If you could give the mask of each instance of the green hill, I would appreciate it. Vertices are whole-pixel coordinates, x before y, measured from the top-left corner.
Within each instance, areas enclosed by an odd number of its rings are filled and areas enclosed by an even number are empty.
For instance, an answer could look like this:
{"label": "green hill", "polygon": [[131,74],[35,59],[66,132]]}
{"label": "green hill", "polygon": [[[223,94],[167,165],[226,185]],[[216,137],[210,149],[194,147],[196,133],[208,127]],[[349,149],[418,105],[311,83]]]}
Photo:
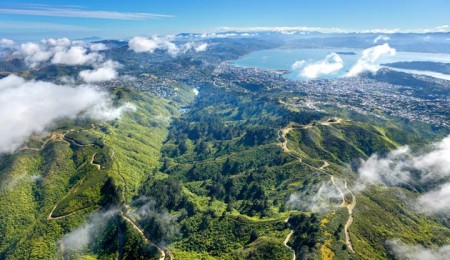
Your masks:
{"label": "green hill", "polygon": [[[403,196],[414,197],[419,194],[399,188],[376,187],[360,192],[354,190],[358,176],[351,166],[361,158],[367,158],[374,153],[384,154],[409,141],[418,145],[429,142],[434,135],[425,129],[412,133],[404,132],[397,121],[374,123],[347,117],[343,112],[341,117],[311,110],[292,111],[265,94],[206,86],[195,99],[190,87],[179,84],[174,97],[167,99],[127,88],[111,89],[116,105],[131,101],[138,109],[124,113],[120,119],[110,122],[99,122],[83,119],[74,121],[62,120],[47,137],[32,137],[17,153],[2,156],[0,163],[1,186],[0,191],[0,259],[40,258],[97,259],[156,259],[163,254],[169,259],[244,259],[292,259],[294,250],[299,259],[320,258],[381,259],[390,257],[385,241],[394,238],[400,238],[407,242],[438,246],[449,243],[450,229],[434,218],[420,215],[405,205]],[[326,198],[324,209],[311,211],[314,195],[324,187],[345,192],[341,196]],[[306,207],[292,206],[292,194],[297,194],[300,203]],[[89,241],[74,240],[74,234],[88,234]],[[188,105],[190,110],[182,114],[177,110]],[[84,246],[77,247],[64,241],[76,241]],[[429,133],[419,136],[420,131]]]}

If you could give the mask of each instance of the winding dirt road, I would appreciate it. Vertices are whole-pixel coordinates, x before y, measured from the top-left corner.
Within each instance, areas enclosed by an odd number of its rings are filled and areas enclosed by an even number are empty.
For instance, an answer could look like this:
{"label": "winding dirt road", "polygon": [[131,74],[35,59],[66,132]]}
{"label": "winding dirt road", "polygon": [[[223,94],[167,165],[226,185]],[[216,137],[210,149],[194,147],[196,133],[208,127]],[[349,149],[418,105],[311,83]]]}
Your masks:
{"label": "winding dirt road", "polygon": [[[155,243],[150,240],[145,236],[144,232],[133,219],[128,216],[127,212],[120,210],[120,215],[124,220],[131,224],[132,227],[142,235],[144,242],[156,247],[160,255],[159,260],[163,260],[167,258],[170,260],[174,260],[175,258],[172,252],[167,248],[163,246],[159,246]],[[63,216],[53,217],[53,213],[60,203],[65,199],[71,194],[75,193],[85,180],[87,176],[84,176],[72,189],[72,191],[67,192],[62,198],[61,200],[56,203],[47,217],[47,220],[53,220],[62,219],[66,217],[70,216],[78,212],[78,211],[86,209],[86,208],[79,209]],[[77,146],[81,147],[86,146],[92,146],[95,144],[81,144],[76,142],[76,141],[66,137],[67,134],[75,130],[71,129],[66,132],[62,133],[52,133],[51,137],[44,141],[41,148],[51,141],[60,141]],[[124,184],[125,188],[122,190],[123,206],[124,209],[129,209],[129,207],[126,203],[126,199],[125,195],[126,191],[126,181],[125,177],[121,174],[118,163],[114,160],[115,156],[115,152],[113,149],[111,156],[111,158],[117,166],[117,170],[120,177],[124,180]],[[102,166],[94,162],[96,154],[95,152],[90,159],[89,164],[93,165],[97,170],[101,170]],[[62,242],[59,247],[63,255],[64,253],[64,244]],[[27,149],[34,150],[33,148],[24,147],[21,149]],[[92,129],[96,127],[93,124]]]}
{"label": "winding dirt road", "polygon": [[90,164],[96,167],[98,169],[96,170],[101,170],[101,165],[99,164],[94,163],[94,158],[95,160],[96,153],[94,153],[91,159]]}
{"label": "winding dirt road", "polygon": [[[293,258],[291,259],[296,260],[296,254],[294,249],[287,244],[294,233],[294,229],[293,231],[292,229],[285,239],[283,243],[283,245],[289,249],[293,254]],[[285,221],[286,224],[289,220],[289,219],[288,217]]]}
{"label": "winding dirt road", "polygon": [[346,203],[345,199],[345,195],[342,191],[338,186],[336,183],[335,178],[335,176],[331,176],[331,181],[333,185],[334,186],[336,187],[338,191],[341,196],[342,201],[340,206],[343,207],[345,207]]}
{"label": "winding dirt road", "polygon": [[[173,254],[168,248],[163,246],[159,246],[155,243],[146,237],[143,229],[139,227],[139,226],[133,219],[128,216],[128,214],[130,207],[127,203],[126,200],[126,180],[125,176],[121,173],[119,163],[115,160],[114,160],[116,152],[112,149],[111,158],[116,166],[117,172],[118,174],[122,179],[124,183],[124,189],[122,189],[122,194],[123,203],[122,201],[123,208],[120,212],[120,216],[129,223],[131,224],[134,229],[138,231],[144,239],[145,243],[151,244],[152,246],[156,247],[158,251],[160,254],[159,260],[164,260],[167,256],[170,260],[174,260],[175,258]],[[124,209],[126,210],[124,213]]]}
{"label": "winding dirt road", "polygon": [[[353,221],[353,210],[356,205],[356,198],[351,190],[348,188],[346,179],[345,181],[344,179],[344,189],[347,191],[343,192],[342,190],[336,182],[335,177],[336,176],[332,176],[331,179],[332,182],[339,192],[341,196],[342,200],[340,207],[344,207],[347,208],[349,216],[344,227],[345,241],[346,244],[350,251],[354,253],[355,252],[352,246],[351,239],[348,231]],[[348,203],[345,198],[345,194],[350,194],[352,198],[352,199],[351,203]]]}
{"label": "winding dirt road", "polygon": [[[287,146],[288,140],[286,137],[289,132],[296,128],[305,129],[310,128],[316,125],[330,126],[330,125],[342,123],[344,120],[339,118],[337,119],[329,120],[316,123],[315,124],[311,123],[307,125],[297,125],[294,123],[290,123],[285,127],[279,130],[277,134],[278,135],[277,140],[284,151],[296,159],[303,164],[313,169],[330,176],[331,181],[333,185],[338,191],[341,197],[342,201],[340,206],[347,208],[349,216],[344,227],[345,242],[350,251],[353,253],[355,252],[352,245],[351,239],[349,233],[349,229],[353,221],[353,210],[356,205],[356,198],[351,190],[348,188],[346,179],[344,182],[344,187],[345,191],[344,193],[337,183],[336,184],[335,176],[323,170],[328,167],[329,163],[324,160],[322,167],[316,167],[308,163],[302,161],[300,157],[292,153]],[[351,203],[348,203],[345,198],[345,194],[350,194],[352,198]],[[284,245],[287,246],[287,242],[292,234],[289,234],[285,241]],[[295,252],[294,254],[294,260],[295,258]]]}
{"label": "winding dirt road", "polygon": [[[146,237],[144,232],[131,218],[127,216],[127,214],[122,211],[120,211],[120,216],[126,221],[131,224],[134,229],[139,233],[140,233],[144,240],[144,242],[153,246],[156,247],[160,255],[159,260],[163,260],[167,257],[166,256],[165,250],[164,250],[156,244],[154,243]],[[172,254],[168,254],[170,260],[171,259],[172,260],[174,258],[170,255]]]}
{"label": "winding dirt road", "polygon": [[66,140],[65,139],[65,135],[73,130],[68,130],[67,132],[63,132],[55,131],[57,132],[52,132],[48,138],[44,140],[41,140],[36,137],[33,136],[28,139],[41,143],[40,147],[39,148],[35,147],[28,147],[27,142],[20,148],[16,151],[28,150],[37,151],[41,151],[48,143],[52,141],[55,142],[57,141],[62,142],[69,144],[71,144]]}
{"label": "winding dirt road", "polygon": [[171,260],[175,259],[175,258],[171,252],[165,247],[161,247],[156,244],[146,237],[143,229],[138,226],[136,222],[125,213],[122,211],[120,211],[120,216],[126,221],[131,224],[132,227],[144,238],[144,242],[153,246],[157,248],[160,255],[158,259],[162,260],[166,259],[166,255]]}
{"label": "winding dirt road", "polygon": [[346,203],[346,208],[348,209],[349,217],[346,223],[344,228],[346,244],[348,248],[349,248],[351,252],[355,253],[355,252],[352,246],[351,240],[348,229],[349,229],[353,221],[353,215],[352,215],[354,207],[356,206],[356,198],[353,193],[347,186],[347,181],[344,180],[345,186],[344,185],[345,188],[352,197],[352,201],[350,204]]}
{"label": "winding dirt road", "polygon": [[324,160],[323,163],[323,164],[319,169],[323,170],[324,169],[329,166],[329,163],[328,162]]}

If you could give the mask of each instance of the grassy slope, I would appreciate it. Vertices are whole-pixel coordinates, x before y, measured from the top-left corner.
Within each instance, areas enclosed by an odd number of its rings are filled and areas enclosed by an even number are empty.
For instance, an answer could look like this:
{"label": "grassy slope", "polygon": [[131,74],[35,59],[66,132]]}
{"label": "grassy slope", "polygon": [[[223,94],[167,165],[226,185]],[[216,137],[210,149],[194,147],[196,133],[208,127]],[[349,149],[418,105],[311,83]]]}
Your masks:
{"label": "grassy slope", "polygon": [[405,201],[405,196],[410,199],[416,195],[399,188],[375,187],[368,190],[362,193],[358,194],[358,201],[359,205],[355,208],[353,225],[350,230],[352,238],[354,242],[354,248],[358,256],[364,259],[382,259],[388,257],[387,253],[386,240],[397,238],[401,239],[405,242],[413,244],[419,243],[428,246],[434,244],[440,246],[450,243],[450,230],[437,221],[432,218],[415,213],[413,209]]}
{"label": "grassy slope", "polygon": [[[40,150],[24,150],[2,158],[0,173],[3,180],[0,190],[0,220],[1,224],[0,235],[0,258],[55,258],[59,251],[57,243],[63,235],[83,223],[86,213],[114,202],[111,194],[118,193],[124,188],[126,199],[131,199],[143,181],[155,168],[159,168],[159,152],[166,134],[170,116],[176,112],[176,107],[161,99],[148,94],[122,89],[122,96],[117,102],[132,102],[138,110],[124,113],[120,120],[112,122],[95,122],[95,126],[87,122],[78,122],[62,121],[58,126],[60,134],[68,132],[66,142],[61,139],[48,140],[45,146],[42,146],[43,141],[30,141],[27,146],[36,148]],[[191,90],[183,86],[179,91],[178,99],[180,103],[192,98]],[[52,217],[64,217],[56,220],[47,220],[48,215],[56,204]],[[125,174],[126,188],[122,176],[118,175],[117,165]],[[131,228],[127,237],[132,237],[136,231]],[[92,163],[101,165],[100,171]]]}
{"label": "grassy slope", "polygon": [[61,234],[62,228],[54,223],[43,223],[51,209],[52,205],[66,192],[69,186],[69,178],[74,175],[74,165],[72,161],[66,159],[72,157],[72,152],[67,143],[59,142],[49,142],[40,152],[32,151],[22,151],[18,154],[14,156],[14,162],[2,173],[12,176],[15,174],[21,174],[25,176],[21,180],[8,190],[2,190],[1,194],[2,212],[5,218],[2,217],[3,230],[6,232],[2,234],[3,242],[9,246],[2,248],[2,253],[9,258],[19,258],[26,256],[33,258],[36,257],[53,257],[56,249],[55,242]]}
{"label": "grassy slope", "polygon": [[[173,102],[128,89],[113,90],[118,102],[133,102],[138,110],[125,113],[119,121],[96,123],[93,128],[90,122],[61,124],[59,132],[75,129],[67,136],[71,143],[53,140],[39,151],[27,150],[2,158],[0,172],[3,181],[0,190],[0,223],[0,258],[55,258],[58,254],[57,240],[84,222],[87,213],[110,204],[127,203],[140,196],[153,196],[160,210],[168,211],[180,233],[173,238],[169,247],[179,259],[291,259],[292,253],[282,244],[290,229],[284,220],[302,212],[288,211],[286,200],[293,192],[314,191],[329,178],[283,152],[276,142],[277,130],[292,120],[302,125],[324,116],[304,111],[295,114],[272,102],[254,96],[217,89],[203,94],[189,112],[170,125],[169,116],[178,115],[177,108],[193,98],[188,88],[181,86]],[[395,236],[411,242],[440,245],[448,242],[449,230],[433,219],[418,215],[404,205],[393,189],[379,190],[373,189],[357,195],[358,204],[354,211],[354,222],[350,231],[356,255],[349,254],[345,247],[342,227],[348,216],[347,211],[339,208],[319,215],[317,219],[294,227],[296,231],[290,242],[297,252],[307,252],[309,256],[344,258],[353,257],[369,259],[387,257],[387,251],[382,242]],[[366,123],[352,121],[336,125],[297,129],[288,135],[288,148],[309,164],[319,167],[324,159],[330,162],[327,171],[351,181],[357,176],[344,166],[356,158],[365,158],[374,152],[385,152],[408,140],[426,142],[415,136],[410,137],[393,126],[373,126]],[[141,235],[120,218],[115,218],[94,245],[84,252],[72,254],[72,257],[116,258],[119,253],[116,242],[123,240],[123,256],[151,258],[157,251],[143,245]],[[68,216],[58,220],[47,220],[47,216],[57,203],[53,216]],[[28,147],[40,147],[39,142],[30,141]],[[172,186],[175,181],[181,183],[178,191]],[[91,162],[101,165],[100,171]],[[158,188],[168,186],[167,192]],[[317,232],[307,235],[318,226]]]}
{"label": "grassy slope", "polygon": [[[382,259],[388,257],[388,249],[385,243],[388,239],[399,238],[410,243],[419,243],[425,245],[437,244],[441,245],[449,243],[450,230],[432,218],[418,214],[408,206],[405,200],[405,194],[412,196],[418,195],[399,188],[380,188],[371,189],[360,193],[356,193],[357,205],[354,211],[354,221],[350,229],[350,233],[356,255],[354,257],[365,259]],[[290,135],[289,139],[298,144],[291,147],[302,157],[309,158],[313,161],[319,159],[324,159],[334,162],[330,166],[332,170],[337,169],[334,173],[353,181],[356,176],[344,169],[339,169],[338,165],[348,163],[355,158],[365,158],[376,152],[384,153],[402,144],[388,138],[393,135],[389,130],[359,122],[347,122],[341,125],[329,126],[320,126],[307,129],[297,130]],[[342,239],[341,235],[341,243],[332,244],[334,253],[341,253]],[[336,227],[324,229],[331,233],[335,232]]]}
{"label": "grassy slope", "polygon": [[[227,202],[227,197],[220,196],[220,187],[210,188],[218,183],[224,182],[222,178],[233,181],[239,194],[245,184],[257,184],[262,186],[268,199],[269,208],[264,217],[249,215],[248,220],[255,223],[265,219],[286,217],[284,202],[289,194],[318,187],[321,181],[329,181],[327,176],[314,174],[315,170],[282,153],[279,147],[275,146],[276,128],[268,131],[272,137],[260,143],[246,144],[247,134],[259,124],[263,128],[273,128],[265,122],[278,118],[272,107],[261,106],[257,101],[249,102],[243,97],[237,107],[235,102],[217,102],[214,107],[198,103],[184,119],[191,123],[188,127],[181,123],[173,127],[177,132],[162,148],[169,162],[168,174],[183,181],[188,200],[194,204],[198,212],[182,221],[186,225],[194,221],[198,214],[202,215],[211,211],[212,218],[204,221],[207,229],[184,231],[184,238],[172,245],[173,250],[187,259],[193,259],[202,255],[206,259],[219,255],[223,258],[232,257],[243,258],[235,252],[262,252],[268,247],[280,245],[282,236],[276,235],[279,231],[271,230],[267,237],[275,238],[279,236],[280,240],[274,239],[269,242],[264,235],[255,242],[244,244],[236,237],[228,238],[226,220],[232,216],[246,216],[250,213],[246,209],[247,199],[233,198],[231,202]],[[411,210],[398,211],[398,205],[402,204],[401,200],[392,196],[386,199],[384,193],[379,194],[369,191],[356,197],[358,202],[354,215],[354,223],[350,229],[350,233],[357,255],[352,254],[345,248],[343,227],[349,215],[345,209],[338,209],[320,215],[320,231],[317,238],[317,243],[310,249],[316,257],[333,258],[348,258],[352,257],[368,259],[387,256],[387,250],[384,246],[384,241],[393,237],[395,233],[409,241],[416,241],[426,244],[434,243],[441,244],[446,242],[441,238],[448,234],[448,228],[428,217],[418,215]],[[345,166],[357,158],[366,158],[374,153],[386,153],[407,141],[415,144],[427,142],[416,134],[409,135],[403,132],[394,124],[375,125],[356,121],[346,121],[341,124],[327,126],[319,125],[306,129],[298,129],[288,134],[289,148],[306,162],[317,167],[321,166],[324,159],[331,163],[327,171],[348,180],[351,184],[358,176]],[[212,127],[202,130],[202,138],[190,137],[196,126],[201,127],[202,120],[207,122],[208,118],[220,118],[223,128],[228,129],[242,127],[245,131],[225,140],[208,138]],[[218,226],[223,232],[220,237],[215,237],[211,226]],[[187,134],[186,150],[180,153],[181,145],[184,141],[183,134]],[[386,219],[396,226],[395,232],[391,231],[385,234],[389,228]],[[439,239],[431,242],[430,227]],[[287,249],[281,259],[291,259]],[[206,155],[199,150],[199,145],[208,151]],[[385,198],[386,204],[374,203]],[[283,236],[287,235],[288,229],[284,226]],[[405,219],[420,219],[420,221],[405,221]],[[188,129],[183,133],[178,130],[184,127]],[[214,94],[208,94],[210,99],[214,101]],[[221,239],[225,239],[227,246],[223,246]],[[418,236],[424,236],[424,240],[418,241]],[[226,164],[238,166],[226,168]],[[224,168],[231,170],[224,174]],[[227,212],[230,205],[232,210]]]}

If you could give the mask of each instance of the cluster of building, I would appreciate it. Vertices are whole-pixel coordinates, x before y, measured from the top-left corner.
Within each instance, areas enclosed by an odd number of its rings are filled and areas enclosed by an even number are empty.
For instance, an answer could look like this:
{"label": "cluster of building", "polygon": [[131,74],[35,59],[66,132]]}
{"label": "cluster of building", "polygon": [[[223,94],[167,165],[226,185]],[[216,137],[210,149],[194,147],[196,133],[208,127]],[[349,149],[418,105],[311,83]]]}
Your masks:
{"label": "cluster of building", "polygon": [[176,81],[165,77],[158,77],[154,75],[143,73],[136,77],[124,76],[118,78],[110,81],[98,84],[96,84],[100,86],[106,88],[124,87],[124,86],[133,88],[142,91],[150,92],[158,96],[166,98],[173,96],[176,90]]}
{"label": "cluster of building", "polygon": [[[362,76],[358,77],[349,77],[326,80],[294,81],[284,77],[285,71],[279,71],[236,67],[226,63],[222,63],[214,70],[212,80],[214,85],[221,86],[228,86],[233,85],[242,87],[255,86],[262,87],[267,91],[278,89],[286,90],[291,93],[290,96],[295,96],[298,92],[298,99],[291,100],[290,105],[321,111],[326,107],[333,106],[350,110],[365,115],[369,115],[380,118],[388,116],[395,116],[403,119],[422,122],[438,126],[450,127],[450,97],[431,88],[424,91],[423,87],[415,86],[400,86]],[[441,80],[433,80],[434,84],[441,86],[449,85],[449,81]],[[421,76],[421,80],[429,79]]]}
{"label": "cluster of building", "polygon": [[[157,73],[151,74],[139,72],[132,77],[123,77],[104,83],[105,87],[128,86],[144,91],[149,91],[161,97],[168,97],[174,95],[176,82],[182,82],[198,88],[208,85],[230,88],[238,88],[246,92],[253,91],[278,91],[286,93],[290,96],[297,96],[299,99],[288,99],[287,103],[292,106],[301,107],[321,111],[327,107],[337,107],[363,114],[381,118],[388,116],[394,116],[408,120],[422,122],[438,126],[450,127],[450,113],[448,109],[450,102],[450,98],[438,91],[429,90],[426,95],[420,94],[417,86],[400,86],[368,78],[364,76],[341,78],[326,80],[294,81],[283,76],[289,71],[237,67],[227,62],[222,62],[218,64],[195,64],[198,66],[182,66],[178,69],[162,75]],[[449,84],[448,81],[436,82],[442,85]]]}
{"label": "cluster of building", "polygon": [[298,83],[298,88],[307,94],[302,100],[298,101],[293,105],[308,108],[318,108],[328,106],[335,106],[348,109],[363,114],[369,114],[373,116],[383,118],[387,115],[394,116],[413,121],[419,121],[433,125],[449,127],[450,117],[449,104],[450,106],[450,97],[434,93],[430,88],[428,95],[421,95],[416,93],[416,87],[410,86],[400,86],[374,80],[363,77],[351,77],[329,80],[316,80]]}

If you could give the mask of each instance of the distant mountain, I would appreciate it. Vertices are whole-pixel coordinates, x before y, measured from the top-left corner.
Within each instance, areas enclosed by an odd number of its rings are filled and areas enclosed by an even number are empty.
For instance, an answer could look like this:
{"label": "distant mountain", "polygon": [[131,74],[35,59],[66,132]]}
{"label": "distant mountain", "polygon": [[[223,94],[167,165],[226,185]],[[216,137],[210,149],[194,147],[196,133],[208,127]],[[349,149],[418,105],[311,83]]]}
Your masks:
{"label": "distant mountain", "polygon": [[416,70],[427,71],[431,71],[446,74],[450,74],[450,63],[431,62],[421,61],[415,61],[413,62],[397,62],[393,63],[383,64],[383,66],[395,68],[406,69]]}
{"label": "distant mountain", "polygon": [[86,37],[75,39],[76,40],[86,41],[89,42],[102,40],[102,38],[98,36],[89,36],[91,37]]}
{"label": "distant mountain", "polygon": [[110,48],[114,48],[121,47],[128,44],[128,41],[122,40],[99,40],[97,41],[93,41],[93,43],[102,43],[109,47]]}
{"label": "distant mountain", "polygon": [[443,89],[450,89],[449,81],[434,78],[429,76],[412,74],[388,69],[384,68],[378,71],[378,72],[374,74],[369,72],[361,74],[361,76],[365,76],[369,78],[388,83],[396,85],[426,88],[430,91],[434,88],[439,87]]}
{"label": "distant mountain", "polygon": [[[371,47],[378,44],[382,44],[386,42],[399,51],[419,52],[442,53],[450,53],[450,41],[446,40],[450,37],[450,33],[426,33],[422,34],[412,33],[398,33],[394,34],[370,33],[352,33],[338,34],[335,33],[331,34],[309,35],[303,36],[301,35],[285,36],[286,44],[292,48],[327,48],[331,47],[336,48],[358,48],[363,49]],[[386,40],[374,41],[379,35],[384,35],[388,37]]]}
{"label": "distant mountain", "polygon": [[27,67],[23,59],[15,58],[11,59],[3,60],[0,59],[0,72],[20,72],[26,70]]}

